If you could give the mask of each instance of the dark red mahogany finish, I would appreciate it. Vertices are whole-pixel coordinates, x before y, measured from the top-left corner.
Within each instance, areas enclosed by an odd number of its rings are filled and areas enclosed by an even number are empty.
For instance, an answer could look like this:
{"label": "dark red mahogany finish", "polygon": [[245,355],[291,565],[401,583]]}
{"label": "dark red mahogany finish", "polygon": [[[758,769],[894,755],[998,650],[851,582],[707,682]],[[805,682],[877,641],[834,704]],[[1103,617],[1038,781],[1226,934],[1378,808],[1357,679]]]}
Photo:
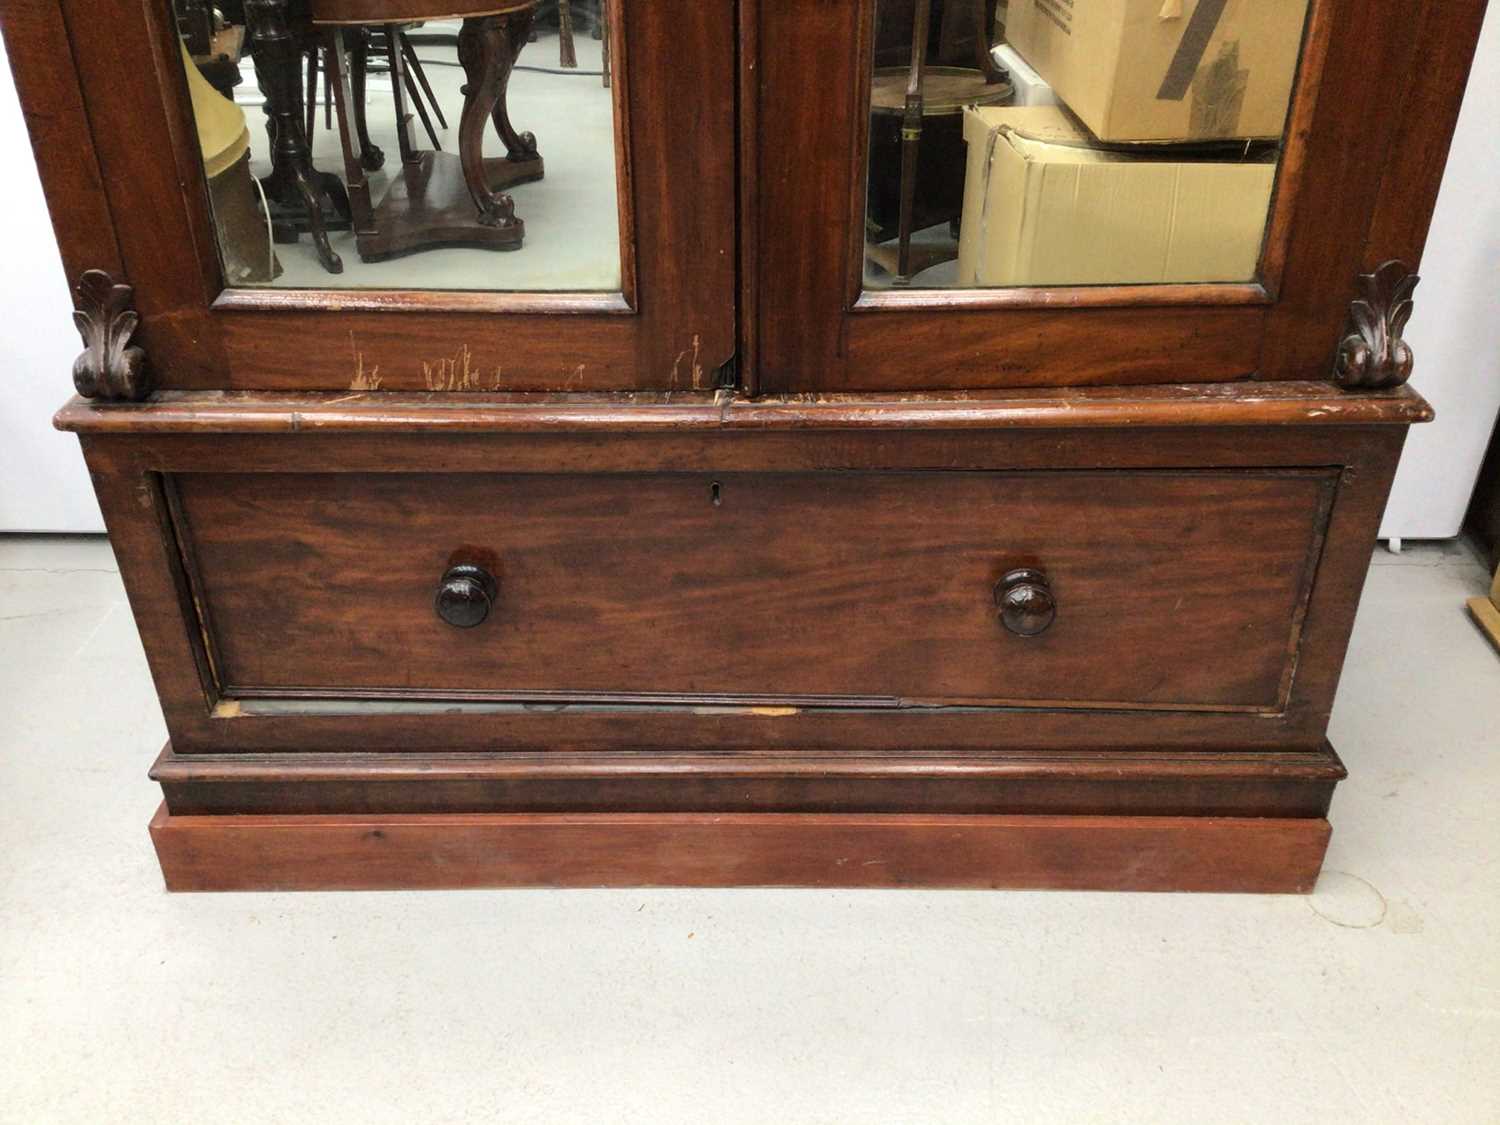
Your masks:
{"label": "dark red mahogany finish", "polygon": [[[171,734],[152,771],[166,798],[150,829],[171,889],[755,884],[1309,891],[1323,859],[1330,795],[1345,770],[1324,738],[1365,570],[1407,427],[1428,418],[1400,335],[1484,6],[1479,0],[1314,0],[1262,267],[1254,284],[964,292],[863,293],[859,270],[873,0],[627,0],[610,6],[623,272],[618,293],[579,294],[226,289],[167,3],[12,0],[0,15],[69,276],[79,283],[79,391],[57,422],[81,438]],[[458,355],[484,378],[433,386]]]}

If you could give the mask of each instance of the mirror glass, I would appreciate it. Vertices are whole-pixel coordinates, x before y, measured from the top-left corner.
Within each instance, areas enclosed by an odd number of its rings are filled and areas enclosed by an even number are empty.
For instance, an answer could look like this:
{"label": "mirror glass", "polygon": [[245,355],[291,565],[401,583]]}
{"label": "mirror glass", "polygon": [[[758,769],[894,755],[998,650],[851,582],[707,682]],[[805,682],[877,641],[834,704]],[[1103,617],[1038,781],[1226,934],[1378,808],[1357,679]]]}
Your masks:
{"label": "mirror glass", "polygon": [[619,291],[622,274],[615,106],[609,0],[170,0],[207,179],[226,283],[230,287],[348,288],[558,292]]}
{"label": "mirror glass", "polygon": [[1307,18],[1308,0],[877,0],[871,92],[864,277],[866,288],[974,288],[1246,282],[1256,279]]}

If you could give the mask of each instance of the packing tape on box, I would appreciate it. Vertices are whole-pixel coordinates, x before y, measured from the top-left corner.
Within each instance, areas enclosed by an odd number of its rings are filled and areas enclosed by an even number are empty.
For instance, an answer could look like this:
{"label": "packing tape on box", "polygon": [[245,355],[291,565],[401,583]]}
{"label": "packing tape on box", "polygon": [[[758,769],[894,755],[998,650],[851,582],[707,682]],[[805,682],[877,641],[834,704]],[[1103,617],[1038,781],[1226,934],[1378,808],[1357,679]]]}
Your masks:
{"label": "packing tape on box", "polygon": [[[1157,95],[1158,100],[1181,101],[1191,88],[1213,36],[1228,4],[1228,0],[1200,0],[1186,28]],[[1177,6],[1180,18],[1181,8],[1180,2]]]}

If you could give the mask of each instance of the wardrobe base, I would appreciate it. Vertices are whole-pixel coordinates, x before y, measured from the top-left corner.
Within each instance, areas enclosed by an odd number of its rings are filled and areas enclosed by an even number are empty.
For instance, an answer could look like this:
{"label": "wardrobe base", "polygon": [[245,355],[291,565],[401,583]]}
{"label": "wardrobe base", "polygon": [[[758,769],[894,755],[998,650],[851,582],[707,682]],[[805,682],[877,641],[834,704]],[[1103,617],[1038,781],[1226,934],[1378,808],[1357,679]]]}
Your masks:
{"label": "wardrobe base", "polygon": [[776,813],[496,813],[287,815],[171,815],[163,803],[149,826],[169,891],[442,889],[496,887],[778,886],[782,887],[937,888],[1309,893],[1316,881],[1330,835],[1327,819],[1095,816]]}

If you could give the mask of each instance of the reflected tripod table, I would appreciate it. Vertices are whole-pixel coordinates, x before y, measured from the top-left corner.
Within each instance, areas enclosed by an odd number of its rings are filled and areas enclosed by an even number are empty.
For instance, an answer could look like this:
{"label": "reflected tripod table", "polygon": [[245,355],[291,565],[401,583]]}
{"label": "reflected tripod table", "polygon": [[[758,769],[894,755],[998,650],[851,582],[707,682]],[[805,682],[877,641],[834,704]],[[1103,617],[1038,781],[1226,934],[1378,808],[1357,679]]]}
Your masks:
{"label": "reflected tripod table", "polygon": [[342,260],[329,244],[328,230],[347,229],[353,221],[348,194],[338,175],[318,171],[313,165],[309,142],[304,128],[301,71],[302,47],[293,25],[306,17],[302,11],[294,12],[291,0],[244,0],[247,33],[258,83],[264,96],[272,171],[260,181],[267,201],[275,242],[294,243],[304,231],[310,235],[324,268],[335,275],[343,270]]}

